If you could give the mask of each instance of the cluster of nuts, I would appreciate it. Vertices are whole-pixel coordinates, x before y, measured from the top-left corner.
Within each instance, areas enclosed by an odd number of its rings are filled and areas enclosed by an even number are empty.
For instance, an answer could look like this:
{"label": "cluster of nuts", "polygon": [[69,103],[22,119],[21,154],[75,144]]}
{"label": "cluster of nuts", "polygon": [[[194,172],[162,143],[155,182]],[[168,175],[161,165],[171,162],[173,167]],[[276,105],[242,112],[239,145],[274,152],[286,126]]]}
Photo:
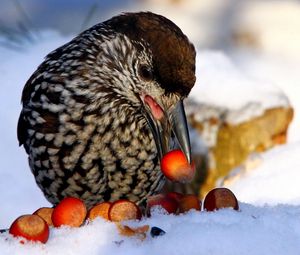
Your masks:
{"label": "cluster of nuts", "polygon": [[[42,207],[30,215],[22,215],[13,222],[9,229],[9,233],[16,237],[20,237],[23,244],[26,240],[46,243],[49,237],[50,228],[56,228],[64,225],[72,227],[79,227],[86,223],[93,221],[96,217],[101,217],[105,219],[116,223],[119,230],[120,234],[128,236],[137,236],[143,239],[150,228],[149,225],[133,228],[119,223],[126,220],[140,220],[142,217],[142,211],[135,203],[124,199],[113,202],[102,202],[87,210],[84,202],[77,198],[71,197],[67,197],[60,202],[55,208]],[[232,208],[238,211],[239,207],[238,202],[235,196],[229,189],[223,188],[215,188],[208,193],[203,201],[203,205],[197,196],[192,194],[182,194],[175,192],[155,195],[148,198],[145,215],[150,216],[153,208],[157,206],[162,207],[168,214],[177,214],[184,213],[192,209],[199,211],[214,211],[223,208]],[[194,164],[189,164],[183,153],[179,150],[175,150],[166,154],[161,161],[161,169],[167,178],[173,181],[180,182],[187,182],[193,179],[195,172]],[[158,227],[152,227],[150,231],[151,236],[156,236],[166,233]]]}

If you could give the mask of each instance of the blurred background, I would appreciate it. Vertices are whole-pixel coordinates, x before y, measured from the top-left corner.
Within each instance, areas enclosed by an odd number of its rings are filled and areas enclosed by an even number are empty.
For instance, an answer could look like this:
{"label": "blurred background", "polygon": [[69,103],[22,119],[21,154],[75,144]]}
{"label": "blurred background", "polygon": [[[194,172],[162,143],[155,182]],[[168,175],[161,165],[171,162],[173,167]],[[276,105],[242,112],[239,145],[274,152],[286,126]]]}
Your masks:
{"label": "blurred background", "polygon": [[133,11],[152,11],[166,16],[178,24],[198,48],[207,48],[229,50],[238,46],[278,54],[291,56],[300,55],[300,0],[294,0],[167,0],[72,0],[67,1],[53,0],[46,0],[42,1],[36,0],[2,0],[0,4],[0,32],[8,41],[1,39],[1,45],[9,47],[16,47],[15,43],[19,42],[21,35],[25,41],[30,41],[39,36],[39,32],[43,30],[54,30],[65,35],[76,34],[86,28],[109,18],[122,12]]}

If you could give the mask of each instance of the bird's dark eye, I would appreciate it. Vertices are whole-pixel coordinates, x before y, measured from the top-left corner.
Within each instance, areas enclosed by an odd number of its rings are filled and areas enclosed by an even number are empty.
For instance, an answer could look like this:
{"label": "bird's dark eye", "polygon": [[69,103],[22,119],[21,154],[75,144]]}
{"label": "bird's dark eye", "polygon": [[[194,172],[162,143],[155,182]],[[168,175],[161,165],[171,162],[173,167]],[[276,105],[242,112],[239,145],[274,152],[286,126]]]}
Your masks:
{"label": "bird's dark eye", "polygon": [[149,81],[153,79],[153,73],[150,67],[145,65],[141,65],[139,69],[139,74],[141,77],[143,79],[147,81]]}

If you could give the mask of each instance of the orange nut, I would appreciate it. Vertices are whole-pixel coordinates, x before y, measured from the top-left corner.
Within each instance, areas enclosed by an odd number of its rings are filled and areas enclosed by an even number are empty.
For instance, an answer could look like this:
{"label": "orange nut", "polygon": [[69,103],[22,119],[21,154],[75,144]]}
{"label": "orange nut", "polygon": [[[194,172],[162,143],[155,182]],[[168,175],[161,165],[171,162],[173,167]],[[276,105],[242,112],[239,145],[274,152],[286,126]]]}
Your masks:
{"label": "orange nut", "polygon": [[195,166],[192,162],[190,165],[184,154],[181,150],[173,150],[164,155],[161,161],[161,170],[163,173],[169,180],[177,182],[185,183],[190,182],[194,178],[195,172]]}
{"label": "orange nut", "polygon": [[53,226],[52,217],[52,215],[54,208],[44,207],[42,207],[38,209],[32,214],[37,215],[44,219],[49,226]]}
{"label": "orange nut", "polygon": [[[40,216],[36,215],[22,215],[15,220],[10,227],[9,232],[11,234],[16,237],[22,237],[30,241],[38,241],[44,243],[46,243],[48,239],[49,235],[49,228],[46,222]],[[22,244],[25,241],[21,241]]]}
{"label": "orange nut", "polygon": [[62,200],[54,209],[52,215],[53,226],[58,227],[65,225],[73,227],[77,227],[81,226],[84,221],[86,217],[87,211],[86,207],[83,201],[77,198],[71,197],[67,197]]}
{"label": "orange nut", "polygon": [[110,206],[108,214],[109,220],[118,222],[121,221],[128,220],[132,220],[141,219],[141,212],[138,206],[134,203],[128,200],[122,199],[123,200],[118,200],[116,201]]}
{"label": "orange nut", "polygon": [[240,209],[239,208],[239,205],[237,199],[233,193],[233,192],[226,188],[216,188],[212,190],[205,196],[204,203],[203,205],[205,210],[210,211],[219,210],[217,209],[226,208],[232,208],[236,210]]}
{"label": "orange nut", "polygon": [[148,197],[147,202],[147,211],[150,215],[151,208],[155,207],[156,206],[160,206],[166,210],[169,214],[174,213],[175,215],[178,209],[178,204],[176,200],[169,196],[161,194],[157,194],[159,195],[155,195]]}
{"label": "orange nut", "polygon": [[109,202],[102,202],[94,206],[89,210],[87,218],[90,220],[93,220],[98,217],[101,217],[105,219],[109,220],[108,214],[111,203]]}
{"label": "orange nut", "polygon": [[182,213],[186,212],[192,209],[199,211],[201,210],[201,202],[197,196],[196,195],[188,194],[186,195],[185,195],[180,199],[179,200],[179,212]]}

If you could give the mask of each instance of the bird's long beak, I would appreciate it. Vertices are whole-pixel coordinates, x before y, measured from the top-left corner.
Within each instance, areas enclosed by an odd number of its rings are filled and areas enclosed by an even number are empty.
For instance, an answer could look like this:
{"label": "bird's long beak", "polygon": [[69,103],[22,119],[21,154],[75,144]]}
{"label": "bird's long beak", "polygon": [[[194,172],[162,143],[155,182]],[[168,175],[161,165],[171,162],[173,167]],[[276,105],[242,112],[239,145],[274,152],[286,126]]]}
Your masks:
{"label": "bird's long beak", "polygon": [[175,106],[175,107],[168,111],[164,111],[152,98],[149,100],[144,100],[146,107],[145,106],[147,120],[153,135],[160,158],[162,158],[170,149],[170,143],[171,133],[173,132],[181,149],[184,153],[189,163],[191,163],[191,149],[187,121],[183,105],[183,101],[179,101]]}
{"label": "bird's long beak", "polygon": [[183,102],[184,101],[180,100],[175,107],[171,112],[169,115],[172,130],[176,138],[181,149],[184,153],[189,163],[191,163],[191,148],[189,135],[187,121],[185,112]]}

